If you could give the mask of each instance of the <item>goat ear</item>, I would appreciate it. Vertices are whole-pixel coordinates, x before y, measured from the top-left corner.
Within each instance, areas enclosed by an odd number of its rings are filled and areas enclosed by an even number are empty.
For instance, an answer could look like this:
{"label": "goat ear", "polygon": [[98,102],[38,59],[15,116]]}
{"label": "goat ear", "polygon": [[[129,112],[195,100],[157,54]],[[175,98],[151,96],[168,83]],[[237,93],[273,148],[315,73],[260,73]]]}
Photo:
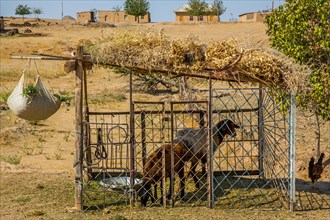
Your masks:
{"label": "goat ear", "polygon": [[241,127],[234,122],[233,121],[228,119],[229,120],[225,122],[228,123],[228,126],[236,128],[240,128]]}
{"label": "goat ear", "polygon": [[240,126],[233,122],[234,128],[240,128]]}
{"label": "goat ear", "polygon": [[223,127],[224,121],[221,121],[216,124],[216,128],[219,130]]}

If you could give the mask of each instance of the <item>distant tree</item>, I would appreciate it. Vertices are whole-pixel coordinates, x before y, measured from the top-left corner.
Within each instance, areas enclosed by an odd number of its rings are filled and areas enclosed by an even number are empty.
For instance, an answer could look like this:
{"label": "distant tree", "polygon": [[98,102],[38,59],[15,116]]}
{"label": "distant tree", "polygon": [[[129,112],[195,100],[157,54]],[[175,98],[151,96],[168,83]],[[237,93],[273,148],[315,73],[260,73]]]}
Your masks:
{"label": "distant tree", "polygon": [[124,4],[124,9],[127,14],[135,16],[135,20],[137,20],[139,24],[139,17],[139,16],[143,16],[147,14],[149,10],[150,6],[150,3],[146,0],[126,0]]}
{"label": "distant tree", "polygon": [[[114,6],[113,9],[115,13],[115,17],[116,15],[118,19],[119,17],[119,12],[120,12],[122,7],[118,5],[116,6]],[[115,21],[115,18],[114,19]]]}
{"label": "distant tree", "polygon": [[41,8],[33,8],[31,12],[35,15],[35,17],[39,18],[39,14],[40,16],[43,12]]}
{"label": "distant tree", "polygon": [[219,17],[226,11],[226,9],[223,5],[223,2],[220,0],[214,0],[213,5],[212,3],[211,14],[217,15],[218,21],[220,21]]}
{"label": "distant tree", "polygon": [[207,15],[209,12],[208,8],[208,4],[203,0],[188,0],[188,9],[187,11],[189,15],[194,16],[198,16]]}
{"label": "distant tree", "polygon": [[24,15],[28,15],[32,13],[31,10],[31,8],[26,5],[21,5],[21,4],[17,6],[15,12],[16,15],[21,15],[23,19],[24,22]]}
{"label": "distant tree", "polygon": [[330,22],[330,0],[287,0],[285,4],[280,6],[278,10],[274,10],[273,13],[266,17],[266,23],[268,27],[267,32],[270,38],[271,46],[282,52],[288,56],[293,58],[297,63],[307,65],[312,71],[309,81],[309,86],[304,91],[297,93],[297,99],[298,105],[312,112],[315,117],[317,126],[316,131],[317,151],[317,155],[320,156],[320,132],[321,120],[326,121],[330,121],[330,30],[329,26]]}

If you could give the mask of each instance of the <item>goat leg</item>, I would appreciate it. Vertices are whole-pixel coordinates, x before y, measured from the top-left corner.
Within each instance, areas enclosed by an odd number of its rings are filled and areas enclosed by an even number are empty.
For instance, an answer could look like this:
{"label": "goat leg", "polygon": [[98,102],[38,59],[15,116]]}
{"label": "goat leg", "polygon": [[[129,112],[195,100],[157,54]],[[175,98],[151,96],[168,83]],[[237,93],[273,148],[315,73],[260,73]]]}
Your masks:
{"label": "goat leg", "polygon": [[167,199],[171,199],[172,196],[171,191],[173,183],[173,181],[171,177],[171,174],[169,175],[170,179],[170,183],[169,190],[167,195]]}
{"label": "goat leg", "polygon": [[184,199],[183,198],[185,194],[185,181],[184,172],[184,168],[183,170],[184,165],[182,165],[182,169],[180,170],[178,174],[180,178],[179,190],[180,194],[180,199]]}
{"label": "goat leg", "polygon": [[150,195],[151,201],[153,204],[157,199],[157,184],[154,184],[154,194],[152,194],[151,190],[149,191]]}
{"label": "goat leg", "polygon": [[206,174],[206,169],[207,157],[204,155],[201,160],[202,164],[202,176],[203,178]]}
{"label": "goat leg", "polygon": [[196,168],[198,164],[197,162],[198,162],[197,160],[196,162],[192,162],[192,166],[190,171],[194,181],[195,185],[196,188],[199,189],[199,180],[197,176],[196,175]]}
{"label": "goat leg", "polygon": [[163,181],[161,178],[160,187],[161,196],[160,200],[160,204],[163,205],[163,194],[164,196],[163,191]]}
{"label": "goat leg", "polygon": [[149,189],[148,192],[147,192],[150,197],[152,203],[156,202],[155,201],[155,199],[152,193],[152,189]]}

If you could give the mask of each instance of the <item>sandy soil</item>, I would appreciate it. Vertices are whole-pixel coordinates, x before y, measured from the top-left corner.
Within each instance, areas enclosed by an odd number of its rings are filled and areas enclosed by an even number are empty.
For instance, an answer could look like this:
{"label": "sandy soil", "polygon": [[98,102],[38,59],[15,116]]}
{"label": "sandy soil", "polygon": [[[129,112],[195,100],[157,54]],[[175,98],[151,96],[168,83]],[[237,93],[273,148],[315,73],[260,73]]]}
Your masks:
{"label": "sandy soil", "polygon": [[[1,199],[0,214],[0,219],[113,219],[123,217],[130,219],[220,219],[224,216],[228,219],[266,219],[275,218],[285,219],[292,218],[303,219],[307,218],[316,219],[326,219],[330,213],[329,209],[292,213],[288,211],[246,210],[228,210],[217,207],[212,210],[200,207],[167,209],[157,208],[128,208],[123,207],[113,208],[99,212],[75,213],[70,209],[74,204],[73,174],[74,148],[74,105],[62,105],[59,111],[51,117],[34,125],[13,115],[11,111],[6,109],[6,105],[2,97],[9,94],[17,83],[23,69],[27,68],[27,60],[10,60],[10,54],[27,55],[34,53],[41,53],[70,56],[69,48],[74,48],[81,39],[91,39],[107,33],[131,30],[161,31],[172,37],[180,38],[193,34],[205,41],[226,39],[234,37],[265,46],[269,46],[264,24],[260,23],[252,23],[246,24],[240,23],[180,25],[173,23],[156,23],[140,25],[121,25],[111,28],[99,28],[76,25],[72,22],[64,23],[52,20],[50,26],[45,22],[39,22],[39,27],[28,27],[34,33],[42,33],[44,36],[0,36],[1,53],[0,86],[1,101],[0,162],[1,171],[0,190]],[[122,101],[112,101],[108,103],[90,105],[91,110],[109,109],[113,111],[128,110],[128,80],[124,77],[120,77],[108,69],[96,67],[88,76],[90,98],[96,99],[98,94],[111,91],[117,94],[124,94],[127,98]],[[309,158],[315,154],[314,126],[313,119],[305,116],[303,112],[299,111],[297,121],[297,185],[303,191],[311,191],[311,185],[307,177],[307,170]],[[65,91],[73,96],[75,83],[74,78],[74,73],[63,73],[63,61],[36,61],[40,75],[54,92]],[[322,125],[322,134],[321,147],[328,161],[330,154],[330,123]],[[318,184],[319,192],[328,198],[330,194],[330,170],[328,165]],[[30,70],[29,80],[33,80],[35,73],[33,64]],[[27,27],[19,27],[21,33]],[[145,98],[146,94],[139,94]]]}

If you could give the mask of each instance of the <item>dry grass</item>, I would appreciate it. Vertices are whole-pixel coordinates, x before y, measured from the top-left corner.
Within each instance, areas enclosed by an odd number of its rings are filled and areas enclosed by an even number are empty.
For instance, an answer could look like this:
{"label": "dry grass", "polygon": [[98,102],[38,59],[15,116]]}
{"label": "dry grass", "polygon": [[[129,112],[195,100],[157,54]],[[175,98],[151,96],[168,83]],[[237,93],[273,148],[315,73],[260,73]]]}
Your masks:
{"label": "dry grass", "polygon": [[280,87],[292,91],[296,91],[305,87],[304,82],[309,73],[306,69],[297,65],[291,60],[277,52],[243,41],[232,40],[222,41],[214,41],[207,43],[200,41],[198,37],[194,36],[190,36],[186,38],[172,39],[162,33],[158,33],[141,31],[132,32],[128,32],[112,33],[107,35],[103,35],[92,42],[86,40],[85,45],[95,62],[101,65],[106,65],[136,68],[148,75],[151,71],[160,72],[160,74],[169,73],[176,75],[201,75],[207,77],[211,74],[214,78],[223,79],[233,78],[240,82],[241,79],[255,82],[263,82],[265,85],[276,88]]}
{"label": "dry grass", "polygon": [[[142,208],[138,207],[127,208],[127,206],[119,206],[99,211],[90,211],[86,213],[81,213],[73,212],[71,208],[73,203],[74,191],[72,182],[73,176],[61,172],[57,173],[40,173],[34,172],[30,173],[22,172],[17,173],[3,173],[0,182],[2,186],[0,190],[1,195],[6,195],[6,198],[2,200],[0,216],[3,219],[38,219],[40,215],[43,219],[115,219],[116,216],[121,216],[130,219],[170,219],[174,218],[179,219],[222,219],[224,215],[228,219],[317,219],[327,219],[330,213],[329,210],[317,210],[305,212],[275,211],[251,209],[228,209],[217,206],[213,209],[209,209],[204,207],[179,207],[172,209],[165,209],[161,207]],[[20,181],[23,179],[27,181]]]}

